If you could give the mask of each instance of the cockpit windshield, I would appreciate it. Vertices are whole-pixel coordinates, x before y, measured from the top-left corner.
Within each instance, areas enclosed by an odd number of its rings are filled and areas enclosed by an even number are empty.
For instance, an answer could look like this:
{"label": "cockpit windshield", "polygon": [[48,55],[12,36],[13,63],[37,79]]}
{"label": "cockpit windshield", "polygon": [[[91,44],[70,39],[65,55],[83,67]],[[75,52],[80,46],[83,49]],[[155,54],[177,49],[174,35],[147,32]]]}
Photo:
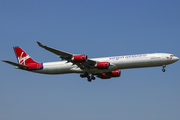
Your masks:
{"label": "cockpit windshield", "polygon": [[174,55],[170,55],[170,57],[174,57]]}

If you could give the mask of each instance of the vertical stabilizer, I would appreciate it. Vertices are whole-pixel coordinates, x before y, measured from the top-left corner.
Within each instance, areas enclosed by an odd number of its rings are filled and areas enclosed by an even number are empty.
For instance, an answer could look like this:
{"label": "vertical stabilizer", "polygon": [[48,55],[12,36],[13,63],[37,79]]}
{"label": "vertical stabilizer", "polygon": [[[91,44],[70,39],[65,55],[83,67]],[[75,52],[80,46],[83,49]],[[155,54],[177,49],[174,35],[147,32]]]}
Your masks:
{"label": "vertical stabilizer", "polygon": [[20,47],[14,47],[14,49],[17,59],[19,63],[19,64],[23,65],[28,66],[28,69],[41,69],[42,68],[42,64],[35,61]]}

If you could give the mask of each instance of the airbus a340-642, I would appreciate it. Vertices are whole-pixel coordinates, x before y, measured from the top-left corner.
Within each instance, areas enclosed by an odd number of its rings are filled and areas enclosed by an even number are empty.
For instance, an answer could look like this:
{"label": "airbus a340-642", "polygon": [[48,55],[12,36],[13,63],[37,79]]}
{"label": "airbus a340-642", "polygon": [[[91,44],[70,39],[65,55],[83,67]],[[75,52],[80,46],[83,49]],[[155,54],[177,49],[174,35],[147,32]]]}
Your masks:
{"label": "airbus a340-642", "polygon": [[57,55],[61,58],[61,61],[56,62],[40,63],[33,60],[22,48],[18,47],[14,47],[14,50],[16,54],[18,61],[18,63],[13,62],[5,60],[2,60],[2,61],[15,66],[15,68],[38,73],[47,74],[59,74],[76,73],[80,73],[80,77],[85,78],[90,82],[93,80],[95,80],[95,76],[102,79],[109,79],[115,77],[120,77],[121,73],[121,69],[137,68],[150,67],[162,66],[162,71],[165,72],[165,69],[166,65],[171,64],[179,60],[180,59],[172,54],[164,53],[139,54],[137,55],[116,56],[110,57],[97,58],[89,59],[86,54],[77,55],[69,53],[49,47],[44,45],[39,42],[37,42],[39,46]]}

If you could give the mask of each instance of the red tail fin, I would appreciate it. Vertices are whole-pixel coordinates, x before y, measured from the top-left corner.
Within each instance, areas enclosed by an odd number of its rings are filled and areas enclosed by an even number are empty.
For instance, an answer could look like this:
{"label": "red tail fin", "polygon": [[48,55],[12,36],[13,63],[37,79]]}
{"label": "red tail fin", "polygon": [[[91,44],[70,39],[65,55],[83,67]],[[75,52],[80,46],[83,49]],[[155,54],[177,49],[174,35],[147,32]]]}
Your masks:
{"label": "red tail fin", "polygon": [[21,48],[19,47],[14,47],[14,50],[16,54],[17,59],[19,63],[19,64],[23,65],[28,66],[28,69],[41,69],[42,68],[42,64],[35,61]]}
{"label": "red tail fin", "polygon": [[23,65],[27,65],[29,63],[38,63],[32,59],[22,48],[18,47],[14,47],[14,50],[16,54],[19,64]]}

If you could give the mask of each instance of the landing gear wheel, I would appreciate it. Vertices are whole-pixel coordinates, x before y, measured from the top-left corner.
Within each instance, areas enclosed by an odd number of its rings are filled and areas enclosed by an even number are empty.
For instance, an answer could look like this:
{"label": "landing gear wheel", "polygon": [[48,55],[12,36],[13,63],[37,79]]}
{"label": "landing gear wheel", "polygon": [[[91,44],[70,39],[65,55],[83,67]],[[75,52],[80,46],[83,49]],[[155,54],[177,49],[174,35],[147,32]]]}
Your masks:
{"label": "landing gear wheel", "polygon": [[95,80],[94,74],[91,75],[91,80]]}
{"label": "landing gear wheel", "polygon": [[93,80],[89,78],[87,79],[89,83],[90,82]]}
{"label": "landing gear wheel", "polygon": [[165,65],[163,65],[163,67],[162,71],[165,72],[165,69],[163,69],[167,66]]}
{"label": "landing gear wheel", "polygon": [[80,74],[80,77],[83,78],[84,77],[83,74]]}
{"label": "landing gear wheel", "polygon": [[81,78],[88,77],[88,73],[86,72],[82,74],[80,74],[80,76]]}
{"label": "landing gear wheel", "polygon": [[87,76],[88,83],[89,82],[91,82],[93,80],[89,77],[91,76]]}

